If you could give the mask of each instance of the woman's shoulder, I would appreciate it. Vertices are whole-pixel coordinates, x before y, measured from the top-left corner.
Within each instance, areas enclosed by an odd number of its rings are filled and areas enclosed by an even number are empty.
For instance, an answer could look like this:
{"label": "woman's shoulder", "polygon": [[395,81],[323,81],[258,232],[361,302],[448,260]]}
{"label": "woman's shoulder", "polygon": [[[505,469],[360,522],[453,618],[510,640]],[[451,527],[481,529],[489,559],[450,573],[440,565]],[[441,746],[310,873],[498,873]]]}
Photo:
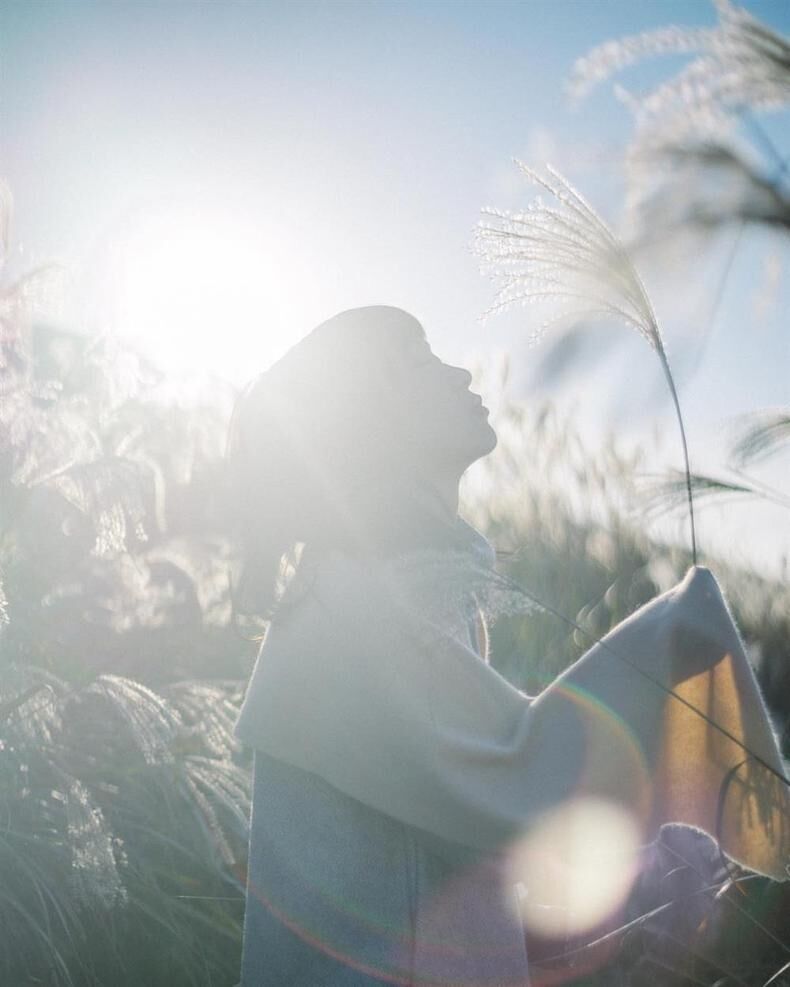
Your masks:
{"label": "woman's shoulder", "polygon": [[495,570],[496,552],[485,536],[459,516],[456,520],[452,542],[440,547],[428,545],[381,557],[372,554],[351,554],[334,549],[298,568],[282,599],[279,614],[281,620],[298,620],[298,614],[321,614],[335,624],[350,623],[362,629],[371,622],[385,624],[387,613],[399,621],[410,620],[447,624],[451,629],[457,625],[465,636],[468,621],[476,619],[480,611],[490,617],[531,609],[531,604],[515,586]]}

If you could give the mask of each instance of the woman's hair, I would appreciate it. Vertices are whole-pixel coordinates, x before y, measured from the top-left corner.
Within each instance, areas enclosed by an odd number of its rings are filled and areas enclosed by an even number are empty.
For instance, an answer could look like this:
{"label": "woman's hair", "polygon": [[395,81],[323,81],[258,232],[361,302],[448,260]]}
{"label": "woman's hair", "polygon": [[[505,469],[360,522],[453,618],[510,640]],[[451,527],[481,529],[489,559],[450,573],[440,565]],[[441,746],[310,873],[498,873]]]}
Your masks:
{"label": "woman's hair", "polygon": [[412,437],[404,433],[404,397],[397,383],[397,367],[408,369],[406,352],[409,339],[425,338],[421,325],[408,313],[386,305],[344,311],[318,326],[243,390],[232,413],[226,452],[227,512],[239,559],[236,578],[230,576],[234,614],[268,620],[276,610],[288,573],[333,549],[356,555],[393,555],[412,547],[453,544],[454,529],[429,512],[421,495],[423,474]]}

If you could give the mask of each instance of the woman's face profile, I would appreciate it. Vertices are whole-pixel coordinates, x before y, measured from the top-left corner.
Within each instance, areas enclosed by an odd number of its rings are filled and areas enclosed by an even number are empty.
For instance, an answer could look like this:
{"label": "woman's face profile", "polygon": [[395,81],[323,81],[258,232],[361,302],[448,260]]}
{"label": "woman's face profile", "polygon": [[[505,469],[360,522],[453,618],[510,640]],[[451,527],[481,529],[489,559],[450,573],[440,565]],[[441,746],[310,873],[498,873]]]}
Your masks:
{"label": "woman's face profile", "polygon": [[405,341],[402,378],[400,384],[409,434],[429,465],[462,471],[473,462],[491,452],[497,444],[497,436],[488,421],[488,411],[479,395],[469,390],[473,377],[468,370],[447,364],[434,354],[424,334],[414,333]]}

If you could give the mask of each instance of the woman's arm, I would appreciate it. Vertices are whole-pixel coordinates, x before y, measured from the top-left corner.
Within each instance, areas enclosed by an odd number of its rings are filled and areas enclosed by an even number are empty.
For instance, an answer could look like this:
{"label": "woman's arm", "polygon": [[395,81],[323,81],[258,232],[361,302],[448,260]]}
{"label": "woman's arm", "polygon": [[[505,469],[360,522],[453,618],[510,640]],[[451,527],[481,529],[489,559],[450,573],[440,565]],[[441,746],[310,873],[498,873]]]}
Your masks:
{"label": "woman's arm", "polygon": [[[703,821],[673,817],[675,775],[664,780],[667,704],[674,702],[664,690],[700,680],[735,654],[746,666],[738,636],[712,575],[705,569],[692,569],[684,581],[622,622],[536,698],[528,699],[463,644],[410,605],[398,587],[375,568],[341,559],[316,582],[315,594],[270,626],[236,730],[240,737],[273,755],[319,774],[342,791],[408,823],[474,848],[495,849],[516,839],[545,814],[579,796],[602,799],[628,809],[648,839],[662,822],[687,821],[715,830],[708,806]],[[725,750],[719,744],[706,777],[713,787],[744,753],[735,745]],[[704,734],[688,757],[708,756],[710,736]],[[758,738],[766,755],[771,757],[770,736]]]}

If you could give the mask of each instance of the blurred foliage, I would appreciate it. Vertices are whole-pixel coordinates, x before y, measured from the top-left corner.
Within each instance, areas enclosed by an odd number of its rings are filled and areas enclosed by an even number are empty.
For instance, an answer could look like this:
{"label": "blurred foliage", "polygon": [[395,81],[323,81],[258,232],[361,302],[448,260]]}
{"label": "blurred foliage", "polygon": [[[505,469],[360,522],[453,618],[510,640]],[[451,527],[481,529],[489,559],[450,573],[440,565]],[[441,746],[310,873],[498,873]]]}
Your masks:
{"label": "blurred foliage", "polygon": [[22,282],[5,288],[0,297],[0,505],[0,797],[2,806],[0,916],[0,984],[93,987],[114,983],[193,985],[228,984],[237,978],[243,914],[251,763],[230,732],[253,657],[252,646],[230,629],[225,567],[231,553],[217,520],[217,485],[232,392],[218,383],[207,396],[189,400],[140,356],[106,338],[88,338],[32,322]]}
{"label": "blurred foliage", "polygon": [[0,456],[0,495],[3,504],[0,555],[7,609],[14,614],[4,633],[3,652],[7,659],[35,663],[71,680],[83,679],[105,669],[141,677],[154,684],[193,675],[216,674],[218,664],[230,677],[244,674],[250,662],[228,625],[229,601],[223,580],[230,549],[219,528],[217,497],[226,425],[233,396],[229,386],[218,382],[201,400],[179,401],[169,380],[131,351],[104,336],[91,340],[45,326],[27,326],[19,319],[16,334],[6,333]]}
{"label": "blurred foliage", "polygon": [[3,882],[0,892],[0,913],[4,931],[0,959],[0,982],[5,984],[104,985],[111,983],[190,984],[229,983],[237,961],[243,905],[243,859],[246,852],[249,770],[235,762],[230,726],[239,696],[239,683],[180,683],[155,693],[134,680],[104,674],[78,690],[35,667],[4,664],[0,739],[4,826],[0,836]]}
{"label": "blurred foliage", "polygon": [[[646,532],[651,503],[643,493],[647,450],[622,450],[611,436],[593,453],[570,421],[565,419],[549,404],[537,409],[505,398],[495,424],[500,441],[496,451],[475,466],[462,488],[462,512],[486,534],[503,554],[503,570],[552,609],[524,618],[503,616],[491,630],[493,664],[530,695],[536,693],[625,616],[681,579],[691,561],[687,548],[654,542]],[[713,567],[726,593],[755,666],[764,695],[784,740],[786,757],[790,749],[790,587],[719,559],[700,559]],[[685,495],[685,487],[676,494],[679,502]],[[678,489],[686,481],[678,474]]]}
{"label": "blurred foliage", "polygon": [[636,244],[693,229],[705,237],[728,225],[760,224],[786,233],[790,227],[790,201],[786,184],[787,162],[757,121],[756,115],[779,110],[790,105],[790,40],[731,0],[713,0],[717,16],[715,28],[672,25],[605,42],[576,59],[566,87],[573,101],[582,100],[593,87],[629,66],[657,55],[679,55],[688,58],[680,68],[645,92],[633,93],[618,84],[614,93],[632,114],[634,129],[625,157],[629,181],[629,206]]}

